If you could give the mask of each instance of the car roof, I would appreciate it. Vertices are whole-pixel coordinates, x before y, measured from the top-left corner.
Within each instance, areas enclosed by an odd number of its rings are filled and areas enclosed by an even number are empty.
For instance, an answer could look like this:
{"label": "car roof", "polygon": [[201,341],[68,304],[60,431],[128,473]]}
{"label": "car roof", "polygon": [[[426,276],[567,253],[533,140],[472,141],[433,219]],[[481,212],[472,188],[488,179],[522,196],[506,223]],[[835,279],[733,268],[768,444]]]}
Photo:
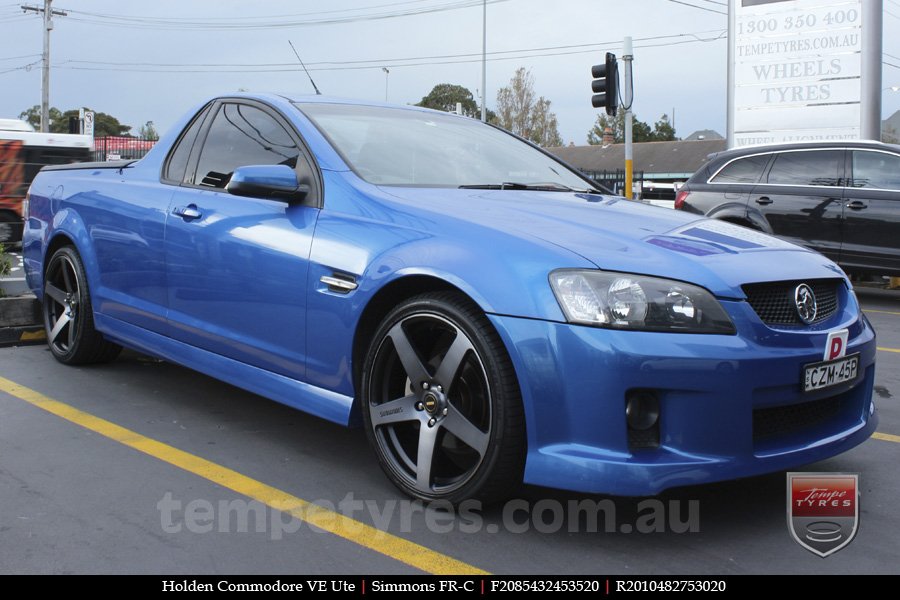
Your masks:
{"label": "car roof", "polygon": [[[423,112],[436,112],[456,116],[456,113],[441,111],[429,108],[412,105],[400,104],[371,100],[324,95],[289,93],[274,94],[290,102],[301,106],[304,104],[337,104],[357,106],[383,107],[387,108],[402,109]],[[248,97],[259,97],[263,95],[257,94]]]}
{"label": "car roof", "polygon": [[746,155],[795,150],[826,149],[833,148],[854,148],[887,150],[900,154],[900,145],[885,143],[873,140],[860,140],[838,140],[807,142],[788,142],[769,144],[751,145],[728,149],[717,153],[713,153],[708,156],[709,161],[732,158]]}

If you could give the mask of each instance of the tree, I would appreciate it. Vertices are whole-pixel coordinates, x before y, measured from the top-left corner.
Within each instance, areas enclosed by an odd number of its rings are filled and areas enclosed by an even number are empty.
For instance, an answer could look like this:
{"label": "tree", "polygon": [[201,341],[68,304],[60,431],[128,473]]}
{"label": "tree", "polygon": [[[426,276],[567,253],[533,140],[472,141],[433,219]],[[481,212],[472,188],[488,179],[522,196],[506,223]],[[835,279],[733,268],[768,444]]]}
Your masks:
{"label": "tree", "polygon": [[[94,132],[95,137],[128,135],[132,127],[121,123],[114,117],[106,113],[95,111]],[[50,124],[49,129],[50,133],[69,133],[69,117],[77,118],[80,113],[79,109],[73,109],[62,112],[52,106],[49,110]],[[38,129],[40,125],[40,106],[36,105],[20,113],[19,118],[27,121]],[[85,110],[90,111],[87,107]]]}
{"label": "tree", "polygon": [[[40,131],[41,111],[41,105],[35,105],[19,114],[19,119],[24,120],[31,124],[36,130]],[[48,112],[49,112],[50,127],[56,122],[61,119],[61,113],[57,108],[51,107]]]}
{"label": "tree", "polygon": [[[462,114],[472,118],[480,118],[480,109],[473,94],[469,89],[459,85],[444,83],[435,86],[416,106],[424,107],[447,112],[456,112],[457,103],[462,104]],[[486,117],[490,123],[496,118],[495,113],[487,108]]]}
{"label": "tree", "polygon": [[558,130],[558,121],[556,115],[550,109],[551,101],[542,97],[535,98],[534,79],[529,70],[519,67],[510,81],[509,85],[497,91],[497,113],[495,123],[511,132],[542,146],[560,146],[563,142]]}
{"label": "tree", "polygon": [[480,114],[479,108],[471,91],[462,86],[448,83],[443,83],[435,86],[432,89],[416,106],[424,107],[447,112],[455,112],[457,103],[462,103],[463,114],[472,117]]}
{"label": "tree", "polygon": [[159,139],[159,135],[154,125],[153,121],[148,121],[139,129],[139,137],[148,140],[156,141]]}
{"label": "tree", "polygon": [[[646,122],[641,121],[632,114],[632,138],[635,143],[654,141],[672,141],[676,139],[674,129],[669,121],[668,116],[664,114],[652,129]],[[598,116],[592,129],[588,132],[587,141],[589,145],[601,145],[603,142],[602,138],[604,130],[608,127],[613,131],[614,143],[624,143],[625,112],[620,110],[614,118],[602,113]]]}
{"label": "tree", "polygon": [[550,101],[540,97],[533,107],[531,118],[531,134],[528,138],[542,147],[558,147],[563,145],[563,141],[558,130],[558,121],[556,115],[550,111]]}
{"label": "tree", "polygon": [[675,135],[675,130],[666,114],[663,114],[660,119],[655,123],[653,131],[651,135],[654,141],[674,141],[677,139]]}

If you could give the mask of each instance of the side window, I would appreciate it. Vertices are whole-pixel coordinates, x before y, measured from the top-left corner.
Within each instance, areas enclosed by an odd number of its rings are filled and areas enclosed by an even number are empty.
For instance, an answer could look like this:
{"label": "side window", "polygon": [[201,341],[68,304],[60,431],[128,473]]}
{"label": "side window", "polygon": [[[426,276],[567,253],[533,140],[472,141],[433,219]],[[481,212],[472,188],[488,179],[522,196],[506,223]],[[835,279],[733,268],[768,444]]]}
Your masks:
{"label": "side window", "polygon": [[299,149],[286,130],[273,118],[264,111],[252,106],[240,104],[224,104],[216,115],[208,133],[201,152],[194,181],[198,185],[224,189],[236,167],[242,166],[283,164],[295,168]]}
{"label": "side window", "polygon": [[882,152],[862,151],[853,151],[853,187],[896,190],[900,190],[900,156]]}
{"label": "side window", "polygon": [[771,156],[767,154],[765,155],[759,155],[738,159],[728,164],[715,175],[710,182],[721,183],[755,183],[759,181],[763,171]]}
{"label": "side window", "polygon": [[191,151],[193,147],[203,123],[205,115],[208,113],[209,109],[205,107],[194,119],[185,132],[177,142],[174,149],[170,155],[165,170],[164,179],[176,182],[182,182],[185,178],[186,170]]}
{"label": "side window", "polygon": [[771,184],[817,186],[836,186],[840,184],[841,168],[843,160],[843,150],[823,150],[821,151],[786,152],[776,153],[774,162],[768,174],[767,182]]}

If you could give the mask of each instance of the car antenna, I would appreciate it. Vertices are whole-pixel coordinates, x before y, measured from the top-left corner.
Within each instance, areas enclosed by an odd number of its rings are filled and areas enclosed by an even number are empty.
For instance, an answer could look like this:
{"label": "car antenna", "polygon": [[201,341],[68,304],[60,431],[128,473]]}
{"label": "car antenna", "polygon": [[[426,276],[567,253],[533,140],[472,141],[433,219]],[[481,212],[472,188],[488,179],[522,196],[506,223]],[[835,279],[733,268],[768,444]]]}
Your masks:
{"label": "car antenna", "polygon": [[317,95],[322,95],[312,78],[305,66],[299,54],[293,44],[291,40],[288,41],[291,47],[301,66],[309,79]]}

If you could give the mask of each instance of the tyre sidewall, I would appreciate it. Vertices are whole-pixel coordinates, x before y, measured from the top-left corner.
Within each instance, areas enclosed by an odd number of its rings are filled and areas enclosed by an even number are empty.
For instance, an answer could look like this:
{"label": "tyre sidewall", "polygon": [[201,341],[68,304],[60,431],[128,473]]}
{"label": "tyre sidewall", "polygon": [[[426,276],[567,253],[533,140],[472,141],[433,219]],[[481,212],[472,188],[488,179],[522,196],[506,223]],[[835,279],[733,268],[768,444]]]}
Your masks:
{"label": "tyre sidewall", "polygon": [[[74,362],[85,336],[84,331],[85,323],[84,312],[92,310],[86,275],[80,256],[72,247],[65,246],[55,252],[48,263],[48,267],[44,275],[44,300],[43,314],[45,329],[50,350],[57,360],[66,364]],[[47,277],[56,261],[63,257],[67,258],[73,266],[78,288],[77,309],[74,322],[75,332],[74,340],[65,353],[58,350],[50,341],[50,334],[52,327],[50,322],[49,311],[46,303],[51,302],[46,292],[46,287],[48,282]]]}
{"label": "tyre sidewall", "polygon": [[[481,492],[496,474],[496,466],[502,455],[511,449],[504,447],[513,432],[507,431],[509,420],[506,414],[515,403],[522,404],[517,384],[510,382],[508,374],[504,377],[504,362],[510,364],[505,348],[487,318],[470,302],[462,302],[457,295],[427,294],[410,299],[399,305],[384,318],[373,337],[364,363],[361,380],[361,409],[367,436],[378,457],[380,465],[391,481],[410,496],[430,500],[447,500],[454,503],[470,498],[481,499]],[[410,487],[404,478],[397,474],[390,460],[383,455],[369,413],[371,398],[370,390],[375,378],[373,370],[379,350],[391,328],[405,319],[414,316],[435,316],[448,320],[461,330],[471,341],[485,372],[491,400],[491,430],[487,452],[476,470],[462,486],[446,493],[427,494]]]}

